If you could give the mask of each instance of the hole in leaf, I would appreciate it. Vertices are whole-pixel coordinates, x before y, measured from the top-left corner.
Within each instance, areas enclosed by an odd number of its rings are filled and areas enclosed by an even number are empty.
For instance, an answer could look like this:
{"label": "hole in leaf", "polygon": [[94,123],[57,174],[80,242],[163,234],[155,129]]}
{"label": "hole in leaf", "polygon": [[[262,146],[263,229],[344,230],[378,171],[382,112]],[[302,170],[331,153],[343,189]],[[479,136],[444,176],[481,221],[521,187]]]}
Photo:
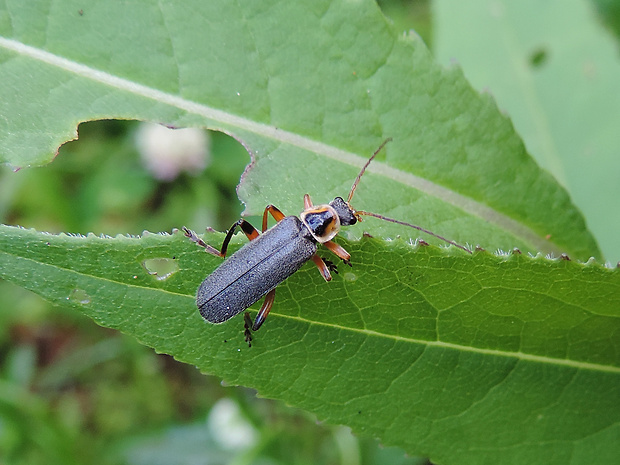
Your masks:
{"label": "hole in leaf", "polygon": [[167,279],[179,270],[179,267],[176,260],[168,258],[153,258],[149,259],[142,260],[142,266],[144,267],[148,274],[154,276],[158,280],[165,280]]}
{"label": "hole in leaf", "polygon": [[91,300],[90,296],[84,290],[76,288],[71,293],[67,299],[73,302],[78,303],[84,305],[88,304],[92,301]]}

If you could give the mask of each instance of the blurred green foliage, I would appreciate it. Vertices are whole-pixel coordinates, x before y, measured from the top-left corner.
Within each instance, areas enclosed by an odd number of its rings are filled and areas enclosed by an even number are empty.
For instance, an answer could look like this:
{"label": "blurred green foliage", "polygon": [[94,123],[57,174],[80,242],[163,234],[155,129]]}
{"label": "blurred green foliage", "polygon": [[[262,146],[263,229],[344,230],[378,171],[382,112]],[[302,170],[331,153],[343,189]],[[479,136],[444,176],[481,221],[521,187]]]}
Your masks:
{"label": "blurred green foliage", "polygon": [[599,14],[601,19],[604,23],[615,35],[617,39],[620,39],[620,0],[592,0]]}
{"label": "blurred green foliage", "polygon": [[234,189],[245,166],[250,161],[247,152],[232,139],[218,132],[212,137],[211,148],[214,154],[207,169],[196,175],[182,174],[171,182],[157,182],[144,167],[136,153],[134,135],[138,122],[112,121],[102,121],[80,124],[78,141],[70,142],[61,147],[55,161],[46,167],[26,169],[11,174],[5,166],[2,176],[3,195],[0,201],[0,212],[5,223],[36,227],[53,233],[64,232],[106,234],[141,234],[144,230],[169,231],[190,221],[192,226],[202,230],[206,224],[219,229],[224,229],[237,219],[242,209]]}
{"label": "blurred green foliage", "polygon": [[384,14],[392,21],[394,26],[397,31],[407,32],[413,29],[424,41],[428,47],[432,49],[431,18],[431,0],[376,0]]}
{"label": "blurred green foliage", "polygon": [[[1,364],[0,397],[0,455],[10,463],[123,463],[126,450],[140,436],[164,429],[174,423],[204,419],[212,403],[227,394],[213,379],[202,377],[194,368],[179,364],[167,356],[159,356],[130,338],[96,326],[88,319],[72,311],[54,308],[37,297],[8,283],[1,282],[0,337]],[[234,192],[235,182],[248,159],[247,153],[223,134],[214,136],[212,145],[217,155],[209,168],[196,176],[184,175],[169,183],[158,182],[142,167],[133,142],[136,122],[102,121],[80,125],[80,140],[62,146],[55,162],[46,167],[12,172],[4,166],[0,174],[2,193],[0,210],[3,222],[54,232],[141,233],[144,229],[169,230],[194,217],[210,217],[217,228],[238,216],[241,208]]]}

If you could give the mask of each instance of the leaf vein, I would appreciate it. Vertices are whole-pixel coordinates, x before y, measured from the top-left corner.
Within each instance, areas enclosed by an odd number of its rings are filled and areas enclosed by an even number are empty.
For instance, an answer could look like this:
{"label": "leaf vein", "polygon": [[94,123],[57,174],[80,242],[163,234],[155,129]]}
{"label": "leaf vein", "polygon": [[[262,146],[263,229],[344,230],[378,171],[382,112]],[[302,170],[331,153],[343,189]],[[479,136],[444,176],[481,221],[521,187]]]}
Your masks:
{"label": "leaf vein", "polygon": [[[365,162],[365,158],[327,144],[269,125],[257,122],[196,102],[150,87],[68,59],[42,49],[27,45],[16,40],[0,37],[0,47],[31,58],[101,84],[160,102],[226,125],[235,127],[310,151],[352,166],[360,167]],[[543,237],[527,226],[488,206],[429,180],[394,168],[378,161],[368,170],[394,181],[414,188],[450,204],[499,227],[511,231],[516,236],[530,243],[538,250],[561,250],[558,246]]]}

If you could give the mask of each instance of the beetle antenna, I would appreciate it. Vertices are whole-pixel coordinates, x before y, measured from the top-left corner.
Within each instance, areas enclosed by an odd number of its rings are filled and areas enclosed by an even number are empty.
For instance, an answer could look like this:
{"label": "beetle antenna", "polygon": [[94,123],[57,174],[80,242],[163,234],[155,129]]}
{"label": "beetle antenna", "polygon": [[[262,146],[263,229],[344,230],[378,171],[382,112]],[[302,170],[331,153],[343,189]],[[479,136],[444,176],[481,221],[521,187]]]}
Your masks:
{"label": "beetle antenna", "polygon": [[[370,216],[390,222],[410,227],[417,230],[437,238],[460,249],[461,249],[471,254],[473,252],[466,247],[426,229],[419,226],[408,223],[370,212],[353,210],[355,217],[361,220],[362,219],[358,217],[363,215]],[[381,151],[388,142],[392,141],[392,137],[389,137],[381,144],[367,161],[357,176],[353,184],[346,202],[351,209],[350,202],[359,183],[361,178],[369,165],[380,151]]]}
{"label": "beetle antenna", "polygon": [[353,184],[346,203],[350,203],[353,196],[356,188],[358,184],[366,169],[376,156],[388,142],[392,141],[391,136],[382,143],[368,160],[362,168],[360,172],[357,176]]}
{"label": "beetle antenna", "polygon": [[455,242],[421,227],[419,226],[408,223],[373,213],[364,211],[355,211],[355,215],[361,215],[370,216],[394,223],[410,227],[437,238],[441,240],[465,251],[472,255],[472,251],[465,247]]}

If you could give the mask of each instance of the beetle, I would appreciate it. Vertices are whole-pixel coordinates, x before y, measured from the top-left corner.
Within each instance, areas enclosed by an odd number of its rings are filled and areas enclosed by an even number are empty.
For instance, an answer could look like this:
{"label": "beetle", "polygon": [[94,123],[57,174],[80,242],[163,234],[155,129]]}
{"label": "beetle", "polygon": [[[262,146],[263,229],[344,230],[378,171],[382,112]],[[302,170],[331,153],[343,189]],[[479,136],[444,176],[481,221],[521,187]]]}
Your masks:
{"label": "beetle", "polygon": [[[246,311],[245,318],[245,340],[251,347],[252,333],[262,326],[274,303],[276,287],[310,260],[314,262],[325,281],[330,282],[332,271],[338,272],[334,264],[321,258],[316,252],[320,243],[350,266],[350,254],[342,247],[331,240],[339,233],[341,226],[355,225],[364,215],[411,227],[440,239],[471,253],[467,248],[421,227],[373,213],[353,209],[350,203],[359,182],[369,164],[391,139],[387,138],[364,165],[355,180],[346,201],[341,197],[337,197],[328,204],[314,205],[308,193],[304,197],[304,211],[298,216],[285,216],[275,205],[268,205],[263,212],[261,235],[248,221],[241,219],[234,223],[228,232],[219,251],[205,242],[192,231],[183,226],[184,235],[213,255],[225,258],[228,246],[237,228],[241,229],[250,241],[227,259],[202,282],[197,291],[196,302],[202,317],[211,323],[219,324],[225,322],[248,308],[265,295],[264,301],[254,321]],[[277,221],[276,225],[267,230],[269,214]]]}

